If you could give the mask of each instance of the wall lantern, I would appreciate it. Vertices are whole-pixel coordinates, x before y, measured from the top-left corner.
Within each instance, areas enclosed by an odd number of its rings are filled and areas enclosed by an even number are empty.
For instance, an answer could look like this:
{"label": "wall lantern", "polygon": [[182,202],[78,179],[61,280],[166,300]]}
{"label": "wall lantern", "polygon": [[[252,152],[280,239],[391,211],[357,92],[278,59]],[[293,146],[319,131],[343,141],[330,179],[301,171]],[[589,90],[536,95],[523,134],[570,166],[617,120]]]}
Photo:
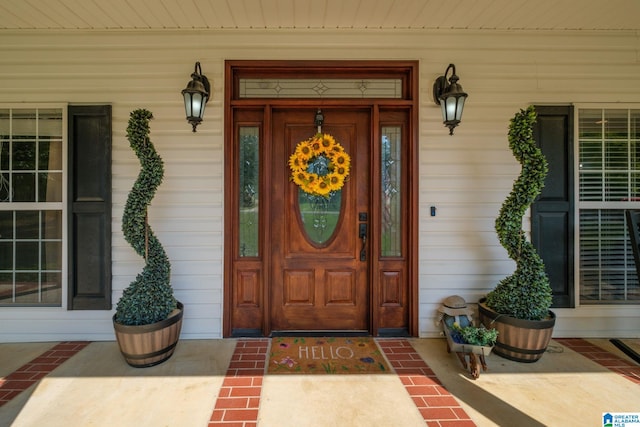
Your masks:
{"label": "wall lantern", "polygon": [[188,83],[186,88],[182,92],[184,99],[186,115],[186,119],[193,127],[193,132],[196,132],[196,128],[202,121],[207,101],[208,102],[210,94],[210,83],[206,76],[202,74],[200,63],[196,62],[194,71],[191,75],[192,80]]}
{"label": "wall lantern", "polygon": [[[450,135],[453,135],[454,128],[460,123],[465,101],[468,96],[463,90],[461,86],[457,83],[459,79],[456,73],[455,64],[449,64],[444,74],[436,79],[433,86],[433,95],[435,103],[441,106],[444,123],[450,130]],[[446,77],[449,72],[451,69],[452,73],[448,83]]]}

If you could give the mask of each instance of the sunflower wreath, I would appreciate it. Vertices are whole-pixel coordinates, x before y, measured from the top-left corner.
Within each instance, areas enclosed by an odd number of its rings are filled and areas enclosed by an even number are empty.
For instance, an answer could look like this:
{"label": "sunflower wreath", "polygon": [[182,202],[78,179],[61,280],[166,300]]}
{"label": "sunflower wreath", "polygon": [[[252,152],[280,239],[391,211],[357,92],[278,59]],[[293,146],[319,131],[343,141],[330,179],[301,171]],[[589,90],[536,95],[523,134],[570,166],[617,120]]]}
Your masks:
{"label": "sunflower wreath", "polygon": [[288,162],[292,174],[290,178],[304,192],[314,196],[329,198],[332,193],[342,189],[350,171],[351,159],[342,146],[329,134],[318,133],[313,137],[297,144],[295,151],[290,157]]}

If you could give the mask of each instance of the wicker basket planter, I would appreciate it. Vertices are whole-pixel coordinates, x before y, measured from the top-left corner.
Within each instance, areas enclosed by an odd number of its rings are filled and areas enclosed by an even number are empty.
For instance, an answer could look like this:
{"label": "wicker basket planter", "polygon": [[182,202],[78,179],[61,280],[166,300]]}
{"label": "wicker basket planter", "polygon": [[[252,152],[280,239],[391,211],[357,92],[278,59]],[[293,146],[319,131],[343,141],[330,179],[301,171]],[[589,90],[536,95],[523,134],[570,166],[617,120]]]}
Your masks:
{"label": "wicker basket planter", "polygon": [[178,308],[172,312],[170,316],[166,319],[152,324],[128,326],[117,323],[114,318],[113,323],[117,340],[120,350],[126,361],[130,366],[140,368],[155,366],[169,359],[173,354],[178,341],[181,329],[184,308],[182,303],[178,302]]}
{"label": "wicker basket planter", "polygon": [[495,328],[498,332],[498,337],[492,352],[502,357],[513,361],[529,363],[535,362],[542,357],[550,341],[555,323],[556,317],[553,312],[549,310],[549,318],[542,320],[525,320],[499,314],[486,306],[483,299],[478,305],[480,322],[487,328]]}

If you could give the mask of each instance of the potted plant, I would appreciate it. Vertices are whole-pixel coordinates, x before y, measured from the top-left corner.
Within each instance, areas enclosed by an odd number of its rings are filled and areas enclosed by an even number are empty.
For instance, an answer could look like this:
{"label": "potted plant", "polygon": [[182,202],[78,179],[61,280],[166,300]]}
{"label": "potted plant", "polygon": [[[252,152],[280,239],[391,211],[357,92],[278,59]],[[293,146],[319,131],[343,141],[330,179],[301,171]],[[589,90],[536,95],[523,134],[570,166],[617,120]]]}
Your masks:
{"label": "potted plant", "polygon": [[443,328],[447,342],[447,351],[456,353],[465,370],[468,366],[466,360],[468,356],[470,372],[473,379],[477,379],[480,374],[479,360],[483,370],[487,370],[485,357],[490,354],[497,338],[498,333],[497,329],[488,329],[483,325],[475,326],[472,318],[473,310],[467,307],[466,301],[460,295],[452,295],[445,299],[439,309],[438,323],[442,323]]}
{"label": "potted plant", "polygon": [[520,362],[535,362],[542,356],[550,340],[555,322],[555,314],[549,310],[552,302],[552,292],[543,262],[533,245],[527,239],[522,227],[522,220],[526,211],[542,190],[548,170],[547,161],[533,139],[533,126],[536,120],[535,108],[531,106],[516,114],[509,124],[509,145],[515,157],[522,166],[522,171],[515,181],[511,192],[504,202],[495,223],[496,231],[501,245],[507,250],[509,257],[516,262],[515,272],[502,280],[479,304],[480,321],[488,328],[496,327],[499,335],[493,352],[503,357]]}
{"label": "potted plant", "polygon": [[127,136],[131,147],[140,161],[141,170],[127,198],[122,219],[122,228],[125,239],[146,262],[143,269],[124,291],[117,305],[113,320],[116,336],[120,349],[128,364],[135,367],[143,367],[154,366],[167,360],[172,355],[178,340],[182,323],[183,305],[175,299],[170,282],[170,262],[162,245],[153,232],[148,223],[147,209],[164,175],[163,161],[156,151],[149,138],[149,122],[152,118],[152,113],[144,108],[131,112],[127,130]]}
{"label": "potted plant", "polygon": [[456,321],[449,329],[453,342],[459,344],[486,347],[493,347],[496,341],[498,333],[495,328],[487,329],[483,324],[478,327],[471,325],[465,326],[461,326]]}

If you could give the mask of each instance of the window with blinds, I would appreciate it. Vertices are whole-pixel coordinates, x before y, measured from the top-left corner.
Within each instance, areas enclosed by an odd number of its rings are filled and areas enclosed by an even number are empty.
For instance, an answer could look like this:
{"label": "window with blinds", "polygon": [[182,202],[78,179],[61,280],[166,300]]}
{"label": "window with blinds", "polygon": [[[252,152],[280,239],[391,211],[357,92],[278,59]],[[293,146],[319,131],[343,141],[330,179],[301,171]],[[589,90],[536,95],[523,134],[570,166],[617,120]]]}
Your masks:
{"label": "window with blinds", "polygon": [[579,199],[580,267],[580,299],[582,304],[595,303],[605,304],[618,303],[640,303],[640,289],[624,215],[625,209],[637,209],[640,205],[640,109],[582,109],[578,111],[579,131]]}

